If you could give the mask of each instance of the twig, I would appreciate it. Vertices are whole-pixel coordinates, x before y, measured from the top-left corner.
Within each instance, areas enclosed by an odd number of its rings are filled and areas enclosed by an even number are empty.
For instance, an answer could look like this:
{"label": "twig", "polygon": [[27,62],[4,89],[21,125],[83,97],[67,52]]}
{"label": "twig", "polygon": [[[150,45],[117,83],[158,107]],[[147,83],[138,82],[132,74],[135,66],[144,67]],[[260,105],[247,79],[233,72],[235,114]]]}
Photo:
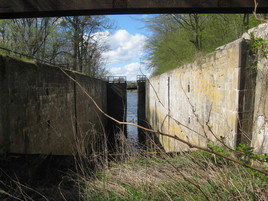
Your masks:
{"label": "twig", "polygon": [[254,0],[254,9],[253,14],[256,20],[263,22],[268,23],[268,20],[258,18],[257,14],[257,10],[258,4],[257,0]]}
{"label": "twig", "polygon": [[[26,194],[25,194],[22,188],[22,187],[27,189],[31,191],[36,193],[42,197],[47,201],[49,200],[42,194],[36,190],[21,183],[19,181],[16,175],[15,176],[17,180],[12,179],[6,172],[1,169],[0,170],[4,175],[8,177],[10,181],[12,181],[18,188],[21,194],[26,199],[24,200],[29,200],[29,199],[33,200]],[[17,198],[17,200],[23,200],[18,198]],[[2,191],[3,194],[6,191]],[[0,192],[1,194],[1,190],[0,188]],[[14,199],[14,196],[13,197]]]}
{"label": "twig", "polygon": [[67,201],[64,195],[61,190],[61,185],[62,181],[58,184],[58,188],[61,195],[64,200],[65,201]]}
{"label": "twig", "polygon": [[150,81],[147,77],[142,71],[141,68],[141,63],[139,69],[142,75],[146,76],[146,80],[152,88],[155,94],[158,101],[162,106],[164,109],[168,110],[164,105],[162,101],[160,100],[160,96],[159,98],[157,91],[156,93],[156,90]]}
{"label": "twig", "polygon": [[[220,139],[214,132],[209,124],[210,114],[211,116],[212,105],[211,105],[208,117],[208,120],[206,121],[206,125],[208,129],[209,132],[213,135],[215,139],[219,142],[226,148],[230,151],[234,153],[243,155],[247,156],[247,154],[243,152],[238,151],[234,149],[233,149],[227,145],[224,141],[225,140]],[[213,140],[209,139],[207,133],[203,124],[201,123],[199,118],[198,115],[195,110],[194,106],[190,100],[189,95],[188,97],[185,91],[182,86],[182,84],[180,81],[182,92],[183,90],[184,94],[186,97],[194,115],[195,116],[198,123],[202,129],[205,135],[205,136],[202,135],[197,132],[194,133],[198,134],[201,135],[201,136],[206,138],[207,140],[207,145],[209,146],[208,142],[212,141]],[[183,126],[193,131],[193,130],[182,124],[181,125]],[[264,161],[259,159],[255,159],[261,162],[266,162]]]}
{"label": "twig", "polygon": [[[166,115],[161,126],[162,129],[163,124],[165,121],[167,117],[168,117],[175,121],[177,124],[182,126],[191,131],[204,138],[206,136],[204,136],[191,128],[188,126],[182,123],[170,115],[168,115],[170,114]],[[150,79],[146,78],[146,80],[152,88],[154,93],[155,94],[158,101],[162,106],[165,110],[169,111],[170,110],[166,108],[158,95],[158,93],[157,93],[155,88],[151,82]],[[140,67],[140,71],[142,75],[146,76],[142,71]]]}
{"label": "twig", "polygon": [[206,147],[202,147],[197,145],[195,145],[187,141],[182,139],[175,135],[176,136],[172,136],[172,135],[151,129],[132,123],[128,122],[123,122],[116,119],[112,117],[106,113],[100,108],[96,102],[83,86],[72,77],[68,74],[64,70],[59,67],[58,67],[67,77],[77,84],[80,88],[93,103],[95,106],[103,115],[117,123],[121,125],[131,125],[149,132],[172,138],[183,143],[187,145],[191,148],[194,148],[208,152],[209,152],[216,155],[221,157],[238,164],[251,169],[259,172],[263,174],[268,175],[268,171],[261,169],[253,167],[245,163],[238,160],[221,154],[211,149]]}
{"label": "twig", "polygon": [[16,200],[23,201],[24,201],[24,200],[14,196],[5,191],[1,189],[0,190],[0,194],[3,194],[8,196]]}
{"label": "twig", "polygon": [[[48,62],[37,59],[35,59],[42,63],[49,64],[47,65],[52,65],[60,69],[64,74],[81,88],[81,89],[86,95],[92,101],[95,106],[103,115],[117,123],[121,125],[131,125],[149,132],[162,135],[162,136],[166,136],[177,140],[187,145],[191,148],[197,148],[197,149],[209,152],[224,158],[228,160],[232,161],[241,165],[257,171],[262,173],[266,175],[268,175],[268,171],[267,171],[250,166],[240,161],[233,158],[228,157],[214,151],[212,149],[195,145],[176,136],[173,136],[169,134],[162,133],[158,131],[141,126],[133,123],[127,122],[122,122],[112,117],[103,111],[98,105],[93,98],[92,98],[84,87],[72,77],[65,72],[60,66],[55,66],[55,65]],[[258,3],[254,0],[255,6],[254,12],[256,15],[256,11]],[[164,106],[163,104],[159,98],[155,90],[154,88],[154,90],[161,105]],[[32,59],[34,58],[27,55],[22,55]],[[178,122],[182,125],[180,122],[176,120],[176,122]],[[268,22],[266,19],[265,22]],[[201,127],[204,129],[204,126]],[[194,111],[193,107],[192,110]],[[10,52],[15,52],[13,51],[12,51]],[[150,81],[149,82],[151,85]]]}
{"label": "twig", "polygon": [[165,160],[183,177],[183,179],[194,186],[205,196],[206,200],[210,201],[208,200],[210,200],[206,194],[205,193],[200,186],[200,185],[197,184],[192,181],[185,176],[180,169],[170,162],[171,161]]}

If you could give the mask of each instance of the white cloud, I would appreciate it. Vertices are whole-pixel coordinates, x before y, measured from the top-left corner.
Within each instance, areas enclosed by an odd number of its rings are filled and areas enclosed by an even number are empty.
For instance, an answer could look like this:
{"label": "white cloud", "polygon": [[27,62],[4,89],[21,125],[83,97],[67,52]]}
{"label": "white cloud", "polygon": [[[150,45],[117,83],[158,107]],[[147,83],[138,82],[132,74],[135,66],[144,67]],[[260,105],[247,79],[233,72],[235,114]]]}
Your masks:
{"label": "white cloud", "polygon": [[[143,73],[149,76],[150,72],[145,68],[143,64],[140,64],[140,59],[144,52],[144,48],[147,38],[147,37],[141,34],[137,34],[133,35],[125,30],[119,30],[114,33],[111,33],[107,31],[103,32],[99,32],[94,34],[93,38],[99,42],[103,43],[103,45],[108,45],[109,49],[101,54],[107,63],[107,66],[110,66],[108,69],[111,74],[115,76],[127,76],[127,80],[136,80],[136,76],[141,74]],[[121,67],[116,67],[112,68],[111,66],[119,66]],[[142,73],[141,73],[140,69],[142,69]]]}
{"label": "white cloud", "polygon": [[109,31],[106,31],[102,32],[97,32],[93,34],[91,34],[92,39],[100,42],[104,41],[109,37],[110,33]]}
{"label": "white cloud", "polygon": [[138,61],[142,55],[143,53],[145,43],[147,38],[144,35],[138,34],[133,35],[129,33],[125,30],[119,30],[113,34],[107,35],[107,33],[106,32],[106,37],[104,41],[109,46],[109,50],[105,52],[103,52],[103,56],[107,62],[108,65],[112,65],[118,63],[129,62]]}
{"label": "white cloud", "polygon": [[124,66],[120,67],[111,68],[110,71],[114,76],[126,76],[128,81],[131,81],[136,80],[136,76],[139,75],[145,74],[146,76],[150,76],[150,71],[145,68],[146,67],[137,62],[134,63],[131,63]]}

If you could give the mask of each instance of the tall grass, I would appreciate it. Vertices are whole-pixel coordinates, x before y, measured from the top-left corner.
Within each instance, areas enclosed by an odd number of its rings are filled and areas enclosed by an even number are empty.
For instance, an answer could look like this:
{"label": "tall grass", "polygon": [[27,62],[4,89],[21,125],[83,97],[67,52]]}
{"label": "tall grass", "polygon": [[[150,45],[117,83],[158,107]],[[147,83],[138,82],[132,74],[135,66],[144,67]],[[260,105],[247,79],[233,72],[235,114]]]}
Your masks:
{"label": "tall grass", "polygon": [[[165,200],[175,201],[218,200],[241,201],[256,200],[264,201],[268,200],[268,180],[267,176],[261,174],[224,159],[202,151],[195,151],[191,153],[172,155],[167,154],[150,139],[146,141],[147,148],[138,153],[134,152],[129,141],[122,132],[116,134],[115,153],[109,155],[107,149],[106,136],[100,132],[96,131],[93,124],[92,127],[87,134],[81,135],[77,135],[74,142],[75,143],[74,154],[75,170],[69,173],[52,189],[45,189],[45,187],[34,189],[22,184],[19,181],[13,180],[16,186],[1,182],[0,183],[13,189],[0,190],[0,199],[3,198],[7,200],[79,200],[92,201],[115,200],[121,201],[129,200],[133,201],[144,200],[153,200],[158,201]],[[67,182],[71,182],[70,186]],[[79,195],[76,195],[78,190]]]}
{"label": "tall grass", "polygon": [[169,156],[166,154],[156,157],[136,157],[123,162],[116,163],[112,163],[110,167],[102,171],[97,172],[93,177],[84,179],[82,196],[84,200],[136,200],[194,200],[192,201],[201,200],[267,200],[268,190],[268,179],[266,176],[257,174],[252,171],[233,163],[220,158],[215,157],[201,151],[196,151],[189,154],[174,156]]}

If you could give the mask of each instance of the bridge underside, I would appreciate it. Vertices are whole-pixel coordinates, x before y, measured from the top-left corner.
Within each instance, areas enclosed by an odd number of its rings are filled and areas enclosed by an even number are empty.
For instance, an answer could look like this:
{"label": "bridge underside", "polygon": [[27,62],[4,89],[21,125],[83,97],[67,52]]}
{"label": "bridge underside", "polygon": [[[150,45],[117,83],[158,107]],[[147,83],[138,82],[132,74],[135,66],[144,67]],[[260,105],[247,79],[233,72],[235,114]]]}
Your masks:
{"label": "bridge underside", "polygon": [[[77,15],[86,15],[109,14],[129,14],[162,13],[252,13],[254,6],[254,0],[0,0],[0,18],[9,18],[32,17],[39,17]],[[257,0],[258,4],[258,12],[263,13],[268,12],[268,0]]]}

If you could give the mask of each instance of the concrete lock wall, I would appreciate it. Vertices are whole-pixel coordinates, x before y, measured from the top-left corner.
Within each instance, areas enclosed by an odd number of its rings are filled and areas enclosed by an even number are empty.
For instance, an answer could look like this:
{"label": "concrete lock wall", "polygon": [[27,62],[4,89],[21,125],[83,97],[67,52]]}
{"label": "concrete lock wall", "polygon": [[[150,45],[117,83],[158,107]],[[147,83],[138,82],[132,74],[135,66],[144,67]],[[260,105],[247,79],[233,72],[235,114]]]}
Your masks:
{"label": "concrete lock wall", "polygon": [[[254,101],[253,121],[252,132],[252,139],[251,144],[255,149],[256,152],[263,154],[268,154],[268,60],[266,55],[266,58],[260,50],[258,60],[257,58],[253,66],[257,68],[256,87]],[[267,44],[268,37],[268,24],[262,24],[257,27],[250,30],[242,36],[250,41],[250,33],[254,33],[255,38],[260,38],[264,39]]]}
{"label": "concrete lock wall", "polygon": [[[122,82],[107,82],[107,106],[108,110],[107,111],[109,115],[119,121],[124,122],[126,121],[127,101],[127,84],[125,80]],[[119,146],[118,143],[118,138],[117,134],[122,132],[126,135],[127,135],[126,131],[126,125],[121,125],[110,119],[108,119],[108,129],[107,133],[108,147],[110,153],[114,153]]]}
{"label": "concrete lock wall", "polygon": [[[207,138],[216,142],[217,138],[224,139],[227,145],[234,148],[240,143],[248,144],[254,147],[257,152],[264,153],[268,153],[268,138],[267,134],[268,128],[267,119],[268,109],[268,65],[267,58],[259,57],[258,62],[251,53],[249,46],[249,34],[245,34],[242,38],[219,48],[214,52],[198,60],[191,64],[185,65],[158,76],[151,78],[146,87],[146,116],[149,123],[154,129],[166,133],[177,136],[196,145],[203,146],[207,145]],[[188,151],[189,147],[173,139],[159,135],[159,138],[166,151]],[[268,39],[268,25],[261,25],[253,30],[256,37],[261,37]]]}
{"label": "concrete lock wall", "polygon": [[[105,118],[99,113],[94,105],[75,83],[72,81],[58,68],[40,64],[28,63],[0,55],[0,153],[37,154],[70,155],[74,154],[74,148],[78,138],[91,140],[92,130],[101,130],[101,124],[105,126]],[[71,76],[77,80],[90,94],[104,111],[106,111],[106,82],[88,77],[78,73],[66,72]]]}

